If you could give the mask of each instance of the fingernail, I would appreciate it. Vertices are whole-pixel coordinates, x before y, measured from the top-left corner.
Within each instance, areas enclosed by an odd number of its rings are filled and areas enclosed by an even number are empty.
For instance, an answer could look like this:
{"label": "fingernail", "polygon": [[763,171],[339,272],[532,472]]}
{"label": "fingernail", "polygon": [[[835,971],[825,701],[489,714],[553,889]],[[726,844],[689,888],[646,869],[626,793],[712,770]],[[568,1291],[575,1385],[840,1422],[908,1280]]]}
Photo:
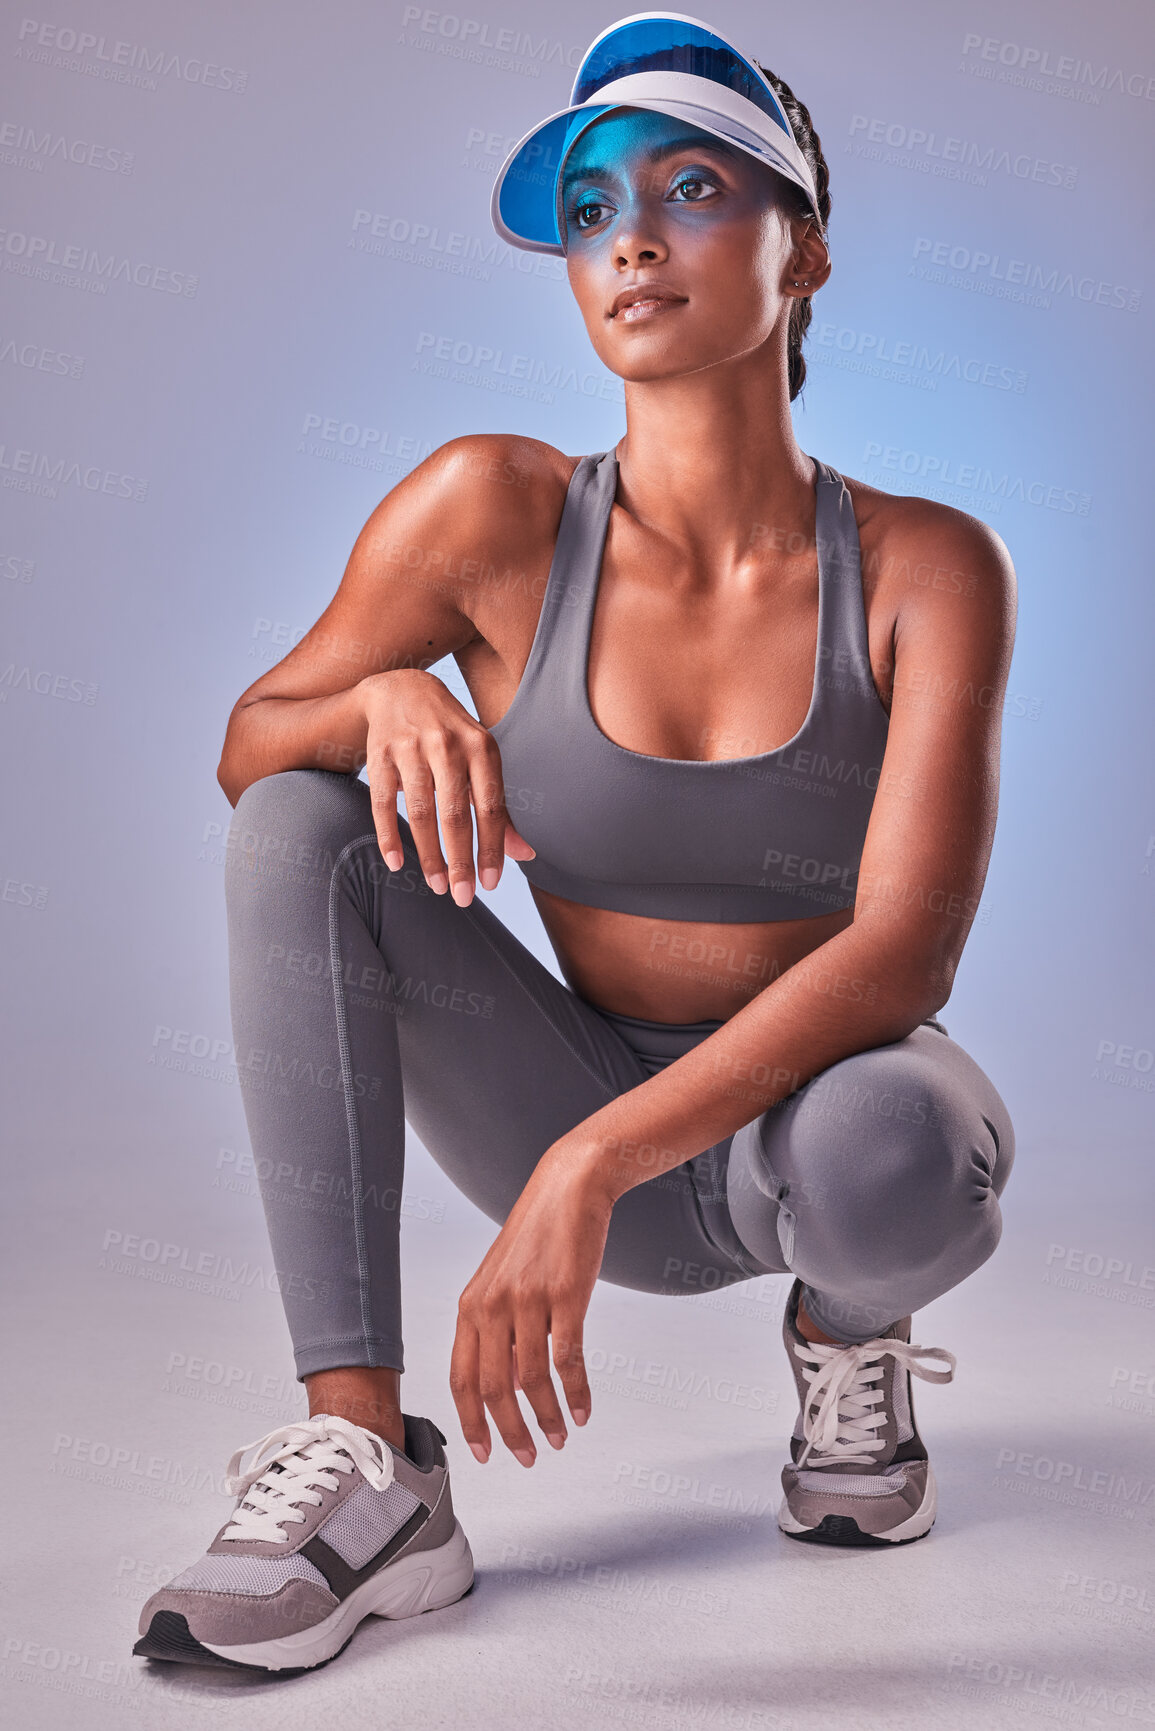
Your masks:
{"label": "fingernail", "polygon": [[388,867],[393,872],[399,871],[403,865],[404,861],[404,856],[402,851],[398,850],[392,850],[384,856]]}
{"label": "fingernail", "polygon": [[482,868],[480,872],[480,879],[483,889],[492,890],[497,886],[499,879],[499,872],[497,868],[492,866]]}
{"label": "fingernail", "polygon": [[466,880],[457,880],[452,887],[452,897],[456,904],[463,907],[469,905],[473,897],[472,885]]}
{"label": "fingernail", "polygon": [[489,1459],[489,1449],[483,1445],[470,1441],[469,1446],[476,1459],[483,1464]]}
{"label": "fingernail", "polygon": [[448,879],[447,874],[441,873],[436,873],[428,879],[429,885],[434,893],[440,895],[445,893],[448,887]]}
{"label": "fingernail", "polygon": [[571,1413],[575,1423],[581,1426],[587,1422],[589,1415],[589,1410],[582,1408],[571,1409]]}
{"label": "fingernail", "polygon": [[527,1448],[521,1448],[513,1451],[514,1455],[524,1467],[531,1467],[536,1459],[536,1455],[534,1450]]}
{"label": "fingernail", "polygon": [[564,1432],[547,1432],[546,1435],[551,1446],[555,1449],[561,1449],[565,1442],[566,1436]]}

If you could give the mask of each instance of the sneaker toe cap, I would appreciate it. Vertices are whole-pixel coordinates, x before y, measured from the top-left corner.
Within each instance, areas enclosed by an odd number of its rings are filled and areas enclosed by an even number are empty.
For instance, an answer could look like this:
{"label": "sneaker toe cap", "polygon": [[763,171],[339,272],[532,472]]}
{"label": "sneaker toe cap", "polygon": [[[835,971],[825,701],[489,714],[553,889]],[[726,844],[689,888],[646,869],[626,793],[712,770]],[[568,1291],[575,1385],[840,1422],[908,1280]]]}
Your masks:
{"label": "sneaker toe cap", "polygon": [[900,1472],[888,1476],[861,1475],[861,1487],[850,1487],[846,1475],[839,1475],[836,1488],[827,1474],[788,1467],[783,1470],[782,1481],[791,1515],[806,1527],[816,1527],[828,1515],[851,1517],[865,1534],[883,1534],[904,1522],[922,1506],[927,1490],[927,1465],[921,1461],[904,1463]]}
{"label": "sneaker toe cap", "polygon": [[199,1641],[224,1645],[240,1645],[296,1634],[320,1622],[337,1608],[339,1601],[333,1593],[309,1581],[293,1579],[269,1596],[201,1589],[162,1588],[143,1605],[139,1622],[139,1635],[146,1635],[157,1612],[174,1611],[185,1618],[190,1634]]}

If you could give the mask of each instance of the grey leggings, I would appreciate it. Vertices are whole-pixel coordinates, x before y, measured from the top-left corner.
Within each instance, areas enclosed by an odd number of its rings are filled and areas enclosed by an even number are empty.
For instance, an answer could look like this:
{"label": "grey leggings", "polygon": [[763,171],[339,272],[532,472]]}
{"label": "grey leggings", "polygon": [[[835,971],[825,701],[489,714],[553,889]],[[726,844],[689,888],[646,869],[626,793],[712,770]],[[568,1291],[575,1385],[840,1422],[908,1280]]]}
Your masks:
{"label": "grey leggings", "polygon": [[[336,772],[296,769],[256,781],[240,797],[229,833],[226,871],[233,1034],[246,1114],[298,1376],[345,1365],[404,1367],[399,1252],[406,1118],[443,1171],[494,1223],[504,1221],[543,1152],[572,1127],[709,1036],[720,1023],[660,1024],[603,1012],[568,989],[477,898],[465,909],[427,889],[407,823],[400,821],[406,861],[391,873],[376,842],[367,784]],[[810,1316],[833,1338],[862,1341],[955,1286],[993,1254],[1001,1233],[999,1201],[1013,1162],[1014,1136],[1005,1104],[976,1062],[932,1018],[904,1038],[842,1059],[718,1145],[630,1190],[614,1206],[600,1277],[621,1286],[665,1295],[696,1295],[769,1272],[796,1272]]]}

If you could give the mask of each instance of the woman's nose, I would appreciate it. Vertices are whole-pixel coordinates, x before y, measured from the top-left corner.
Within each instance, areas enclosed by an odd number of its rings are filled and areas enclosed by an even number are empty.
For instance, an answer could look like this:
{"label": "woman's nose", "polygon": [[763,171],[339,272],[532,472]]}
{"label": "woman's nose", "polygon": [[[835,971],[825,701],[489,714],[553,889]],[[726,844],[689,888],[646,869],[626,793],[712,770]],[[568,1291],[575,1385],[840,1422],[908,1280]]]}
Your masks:
{"label": "woman's nose", "polygon": [[620,268],[629,268],[633,265],[658,263],[668,257],[668,248],[660,223],[646,203],[626,209],[619,219],[613,239],[614,263]]}

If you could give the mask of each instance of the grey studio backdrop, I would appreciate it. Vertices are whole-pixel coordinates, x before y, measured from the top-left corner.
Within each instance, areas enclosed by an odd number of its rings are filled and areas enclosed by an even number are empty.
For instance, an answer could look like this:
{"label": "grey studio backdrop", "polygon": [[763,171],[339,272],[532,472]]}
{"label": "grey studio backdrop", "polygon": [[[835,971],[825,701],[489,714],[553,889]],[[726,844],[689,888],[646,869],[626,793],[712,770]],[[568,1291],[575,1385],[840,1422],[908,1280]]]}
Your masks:
{"label": "grey studio backdrop", "polygon": [[[8,1404],[19,1428],[21,1588],[6,1610],[2,1679],[21,1726],[189,1722],[204,1704],[272,1725],[279,1698],[220,1674],[158,1680],[128,1656],[140,1601],[201,1551],[224,1514],[222,1468],[231,1449],[301,1411],[231,1057],[222,880],[229,809],[214,777],[225,720],[238,693],[301,637],[331,598],[360,525],[397,480],[446,439],[508,429],[578,452],[607,449],[624,431],[622,385],[593,356],[558,260],[509,250],[488,224],[491,179],[514,137],[565,102],[581,50],[617,13],[582,1],[459,14],[405,6],[71,4],[48,15],[8,10],[0,27],[0,588],[0,719],[6,731],[0,901],[5,968]],[[948,1491],[930,1543],[883,1559],[788,1546],[773,1529],[777,1473],[792,1417],[778,1327],[784,1280],[675,1303],[598,1287],[589,1315],[595,1422],[556,1460],[466,1466],[446,1379],[456,1299],[494,1233],[412,1138],[403,1205],[410,1366],[405,1403],[447,1428],[484,1591],[411,1627],[376,1624],[294,1697],[364,1722],[593,1723],[772,1725],[1011,1724],[1054,1707],[1073,1726],[1155,1721],[1151,1670],[1155,1259],[1149,1223],[1155,1032],[1150,985],[1155,822],[1151,783],[1149,422],[1152,286],[1145,207],[1155,106],[1155,29],[1147,5],[850,3],[774,7],[703,4],[701,12],[787,78],[811,109],[832,169],[834,277],[817,299],[797,435],[804,449],[879,487],[942,499],[993,524],[1020,574],[1018,638],[1004,714],[1001,819],[983,899],[943,1021],[994,1078],[1017,1124],[1018,1156],[996,1258],[917,1321],[916,1336],[960,1353],[956,1386],[919,1392]],[[526,886],[512,866],[490,904],[554,968]],[[436,670],[468,701],[451,662]]]}

